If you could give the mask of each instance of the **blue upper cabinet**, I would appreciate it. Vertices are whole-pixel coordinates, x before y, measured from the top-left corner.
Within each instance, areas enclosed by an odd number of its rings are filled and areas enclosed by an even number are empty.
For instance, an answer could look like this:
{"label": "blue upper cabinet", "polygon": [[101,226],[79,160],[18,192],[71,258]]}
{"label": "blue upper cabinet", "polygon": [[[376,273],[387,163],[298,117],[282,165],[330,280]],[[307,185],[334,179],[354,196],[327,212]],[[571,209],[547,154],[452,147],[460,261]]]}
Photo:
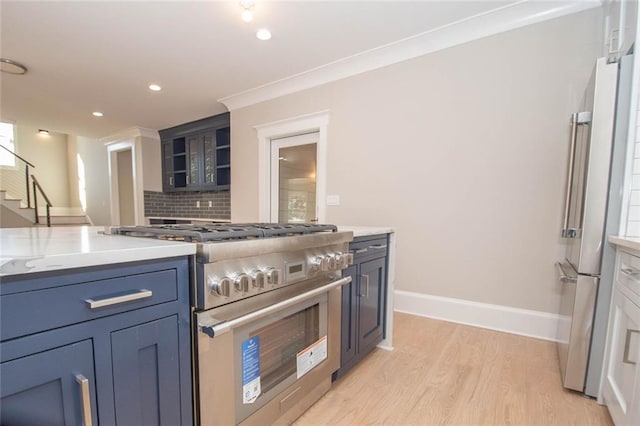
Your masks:
{"label": "blue upper cabinet", "polygon": [[2,349],[0,353],[0,425],[73,425],[86,424],[89,417],[93,424],[146,425],[150,424],[189,425],[193,424],[191,369],[188,258],[140,262],[106,267],[87,268],[44,274],[29,274],[3,278],[0,288],[0,320],[2,324]]}
{"label": "blue upper cabinet", "polygon": [[230,116],[228,112],[219,115],[184,124],[160,131],[162,149],[163,187],[164,192],[215,190],[224,190],[230,188]]}

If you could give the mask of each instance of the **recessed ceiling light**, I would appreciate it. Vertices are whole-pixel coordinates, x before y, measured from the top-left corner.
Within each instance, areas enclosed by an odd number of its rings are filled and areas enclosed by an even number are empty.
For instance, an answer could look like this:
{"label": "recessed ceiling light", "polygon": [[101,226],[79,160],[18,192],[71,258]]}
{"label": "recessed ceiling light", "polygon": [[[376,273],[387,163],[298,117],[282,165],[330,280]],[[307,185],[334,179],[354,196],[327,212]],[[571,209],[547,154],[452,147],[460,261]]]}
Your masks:
{"label": "recessed ceiling light", "polygon": [[255,0],[242,0],[238,3],[242,9],[241,17],[244,22],[251,22],[253,19],[253,8],[255,5]]}
{"label": "recessed ceiling light", "polygon": [[39,129],[38,132],[41,135],[45,136],[49,136],[50,134],[48,130],[44,129]]}
{"label": "recessed ceiling light", "polygon": [[27,70],[26,66],[12,60],[4,58],[0,58],[0,71],[12,74],[20,75],[25,74]]}
{"label": "recessed ceiling light", "polygon": [[261,29],[257,31],[256,36],[258,39],[263,40],[269,40],[271,37],[272,36],[270,31],[266,29]]}
{"label": "recessed ceiling light", "polygon": [[247,9],[244,9],[241,15],[242,20],[247,23],[252,21],[253,19],[253,15],[251,10]]}
{"label": "recessed ceiling light", "polygon": [[156,84],[151,84],[147,87],[152,91],[161,91],[162,89],[162,87]]}
{"label": "recessed ceiling light", "polygon": [[104,114],[102,112],[96,111],[92,113],[94,115],[92,116],[99,117],[103,117]]}

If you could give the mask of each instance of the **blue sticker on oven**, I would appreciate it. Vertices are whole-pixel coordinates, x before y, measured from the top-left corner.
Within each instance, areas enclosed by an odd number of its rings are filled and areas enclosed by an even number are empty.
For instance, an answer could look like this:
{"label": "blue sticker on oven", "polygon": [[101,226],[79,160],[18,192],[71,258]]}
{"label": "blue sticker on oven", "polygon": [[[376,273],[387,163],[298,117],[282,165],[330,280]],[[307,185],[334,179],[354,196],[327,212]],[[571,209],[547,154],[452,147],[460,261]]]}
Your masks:
{"label": "blue sticker on oven", "polygon": [[251,404],[257,399],[261,392],[260,381],[260,340],[258,335],[242,342],[242,373],[243,395],[243,404]]}

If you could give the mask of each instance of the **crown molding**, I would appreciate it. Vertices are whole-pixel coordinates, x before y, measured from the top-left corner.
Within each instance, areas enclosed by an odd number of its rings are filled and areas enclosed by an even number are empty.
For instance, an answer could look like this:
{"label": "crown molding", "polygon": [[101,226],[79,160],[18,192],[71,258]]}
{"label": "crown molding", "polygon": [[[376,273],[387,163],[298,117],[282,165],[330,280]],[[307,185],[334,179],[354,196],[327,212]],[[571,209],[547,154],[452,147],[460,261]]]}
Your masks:
{"label": "crown molding", "polygon": [[567,2],[549,1],[521,0],[521,1],[507,5],[430,30],[404,39],[368,50],[252,89],[218,99],[222,103],[231,111],[289,94],[314,87],[431,53],[468,42],[522,27],[601,6],[601,0],[583,0]]}
{"label": "crown molding", "polygon": [[128,140],[132,140],[138,137],[151,138],[149,139],[161,140],[157,131],[152,129],[140,127],[131,127],[122,130],[112,135],[107,136],[99,139],[104,145],[108,145]]}

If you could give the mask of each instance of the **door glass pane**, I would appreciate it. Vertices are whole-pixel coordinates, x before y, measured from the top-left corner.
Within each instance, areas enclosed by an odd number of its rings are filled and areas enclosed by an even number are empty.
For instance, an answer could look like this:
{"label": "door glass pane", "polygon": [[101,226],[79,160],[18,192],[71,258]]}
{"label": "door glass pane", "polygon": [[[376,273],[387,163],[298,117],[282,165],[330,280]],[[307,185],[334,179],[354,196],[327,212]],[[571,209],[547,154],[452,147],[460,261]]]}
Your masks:
{"label": "door glass pane", "polygon": [[278,221],[282,223],[299,222],[310,222],[316,220],[316,143],[283,148],[279,149],[279,204]]}

